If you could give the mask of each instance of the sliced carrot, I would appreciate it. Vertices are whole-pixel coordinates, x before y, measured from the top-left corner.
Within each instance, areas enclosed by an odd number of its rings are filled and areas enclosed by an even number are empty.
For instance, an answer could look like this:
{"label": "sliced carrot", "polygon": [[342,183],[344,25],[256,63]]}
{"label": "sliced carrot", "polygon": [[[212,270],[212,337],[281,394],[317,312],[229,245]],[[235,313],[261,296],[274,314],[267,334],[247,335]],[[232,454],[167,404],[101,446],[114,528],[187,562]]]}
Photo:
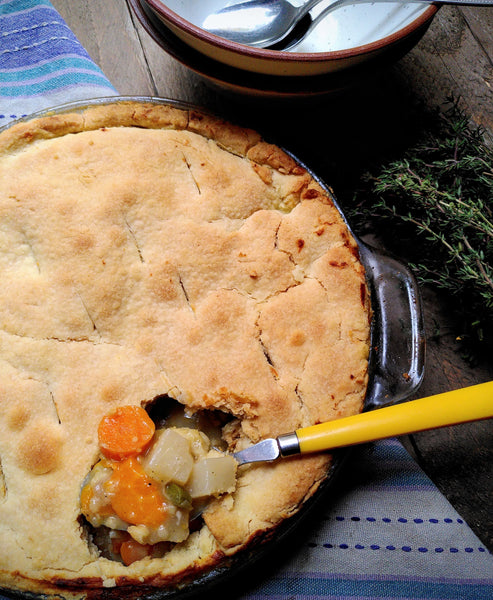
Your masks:
{"label": "sliced carrot", "polygon": [[156,528],[167,520],[168,504],[160,489],[159,484],[147,475],[138,461],[135,457],[130,457],[125,460],[115,463],[113,475],[104,485],[105,490],[109,494],[113,510],[123,521],[135,525],[145,525]]}
{"label": "sliced carrot", "polygon": [[131,540],[125,541],[120,545],[120,553],[123,563],[128,566],[129,565],[148,556],[152,555],[153,549],[152,545],[143,545],[132,539]]}
{"label": "sliced carrot", "polygon": [[101,421],[98,428],[99,443],[102,454],[106,457],[113,460],[122,460],[128,457],[138,455],[148,446],[155,432],[155,427],[154,423],[145,410],[139,406],[128,405],[117,408],[114,412],[105,416]]}

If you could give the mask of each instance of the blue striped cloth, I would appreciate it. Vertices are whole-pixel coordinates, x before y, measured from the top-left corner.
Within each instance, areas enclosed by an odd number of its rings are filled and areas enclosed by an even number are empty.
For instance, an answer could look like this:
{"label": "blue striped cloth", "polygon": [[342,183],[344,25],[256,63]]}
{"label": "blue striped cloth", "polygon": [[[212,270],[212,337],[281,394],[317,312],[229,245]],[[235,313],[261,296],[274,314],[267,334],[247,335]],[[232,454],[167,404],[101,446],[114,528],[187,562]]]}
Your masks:
{"label": "blue striped cloth", "polygon": [[74,100],[82,100],[95,97],[114,95],[116,91],[100,69],[91,59],[88,54],[59,14],[47,0],[0,0],[0,127],[14,119],[55,105]]}
{"label": "blue striped cloth", "polygon": [[[282,564],[262,577],[250,573],[249,586],[235,597],[242,600],[313,600],[317,599],[346,600],[413,600],[424,599],[457,600],[493,600],[493,557],[490,553],[397,440],[387,440],[355,449],[340,481],[312,527],[289,539],[293,545]],[[66,102],[116,94],[115,90],[47,0],[0,0],[0,125],[32,112]]]}
{"label": "blue striped cloth", "polygon": [[345,469],[345,475],[312,528],[304,537],[295,537],[296,548],[286,562],[263,581],[256,582],[241,596],[241,600],[313,600],[318,599],[343,600],[432,600],[491,600],[493,596],[493,556],[420,468],[398,440],[390,439],[362,446],[355,449]]}

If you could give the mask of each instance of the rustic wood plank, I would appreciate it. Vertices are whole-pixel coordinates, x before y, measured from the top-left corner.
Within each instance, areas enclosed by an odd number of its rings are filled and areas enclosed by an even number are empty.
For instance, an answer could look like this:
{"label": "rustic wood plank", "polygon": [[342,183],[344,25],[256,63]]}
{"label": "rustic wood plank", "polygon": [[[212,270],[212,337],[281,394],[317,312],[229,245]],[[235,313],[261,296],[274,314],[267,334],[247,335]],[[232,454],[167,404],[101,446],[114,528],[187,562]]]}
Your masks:
{"label": "rustic wood plank", "polygon": [[488,9],[470,9],[466,12],[462,9],[451,6],[442,6],[428,31],[421,41],[398,65],[410,90],[426,105],[440,107],[451,96],[460,100],[462,106],[475,122],[485,128],[489,139],[493,142],[493,96],[491,87],[493,56],[491,37],[493,29],[493,20],[492,11]]}
{"label": "rustic wood plank", "polygon": [[100,0],[82,0],[75,2],[68,0],[54,0],[53,5],[59,12],[91,57],[101,68],[110,81],[121,94],[155,95],[156,91],[141,44],[125,2]]}
{"label": "rustic wood plank", "polygon": [[154,41],[144,29],[129,7],[133,24],[140,41],[147,63],[153,78],[155,88],[157,96],[190,103],[200,103],[206,105],[214,105],[211,89],[205,83],[203,79],[169,55]]}
{"label": "rustic wood plank", "polygon": [[485,53],[489,60],[490,67],[493,63],[493,12],[490,7],[469,7],[463,6],[460,10],[465,19],[472,34]]}

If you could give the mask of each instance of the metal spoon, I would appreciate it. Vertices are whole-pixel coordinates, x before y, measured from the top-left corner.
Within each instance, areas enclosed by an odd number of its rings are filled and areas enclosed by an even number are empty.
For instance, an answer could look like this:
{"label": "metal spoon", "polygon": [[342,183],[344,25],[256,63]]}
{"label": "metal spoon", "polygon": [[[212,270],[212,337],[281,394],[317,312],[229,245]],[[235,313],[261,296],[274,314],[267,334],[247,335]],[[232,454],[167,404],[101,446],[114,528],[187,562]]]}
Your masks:
{"label": "metal spoon", "polygon": [[[285,44],[281,42],[286,39],[296,26],[308,13],[314,6],[324,0],[309,0],[303,5],[296,7],[286,0],[246,0],[236,4],[230,5],[206,17],[202,25],[205,30],[229,40],[254,47],[284,50],[294,48],[318,22],[330,12],[342,6],[363,3],[386,2],[396,2],[396,0],[333,0],[312,20],[307,22],[307,30],[303,35],[299,35]],[[493,0],[403,0],[402,4],[413,3],[469,5],[478,6],[493,6]]]}
{"label": "metal spoon", "polygon": [[493,417],[493,381],[387,407],[356,415],[296,430],[295,432],[282,435],[276,438],[267,439],[233,454],[239,465],[255,462],[271,461],[291,455],[322,451],[446,426]]}
{"label": "metal spoon", "polygon": [[317,4],[323,0],[309,0],[300,7],[296,7],[286,0],[248,0],[224,8],[207,16],[203,23],[202,27],[209,32],[236,42],[256,47],[266,47],[271,46],[290,33],[297,23]]}

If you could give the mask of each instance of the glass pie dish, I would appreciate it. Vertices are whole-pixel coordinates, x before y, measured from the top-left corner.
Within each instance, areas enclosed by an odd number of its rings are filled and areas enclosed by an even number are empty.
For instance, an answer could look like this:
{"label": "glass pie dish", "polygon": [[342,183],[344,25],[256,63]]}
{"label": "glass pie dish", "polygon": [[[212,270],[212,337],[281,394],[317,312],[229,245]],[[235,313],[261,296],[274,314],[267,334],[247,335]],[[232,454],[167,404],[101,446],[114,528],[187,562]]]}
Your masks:
{"label": "glass pie dish", "polygon": [[[367,286],[370,292],[372,310],[369,379],[364,406],[365,411],[407,399],[419,386],[423,373],[424,337],[418,290],[411,272],[397,260],[374,249],[361,241],[356,240],[360,258],[365,270]],[[125,578],[114,587],[106,586],[104,591],[90,582],[86,590],[89,596],[109,598],[134,595],[141,597],[185,597],[191,594],[202,593],[211,586],[221,583],[243,570],[245,563],[249,566],[281,545],[287,534],[301,535],[300,524],[306,516],[316,514],[317,503],[326,498],[325,491],[334,485],[338,471],[343,468],[345,452],[334,453],[332,462],[322,481],[294,515],[282,519],[281,523],[244,550],[223,559],[209,569],[204,569],[200,574],[184,575],[178,585],[156,585],[143,581],[141,586]],[[160,107],[188,111],[187,116],[201,109],[164,99],[133,97],[118,97],[72,104],[46,111],[42,116],[57,116],[50,124],[56,127],[64,123],[64,117],[95,109],[117,109],[131,107],[131,119],[136,106],[144,108],[146,119],[155,107]],[[330,209],[333,215],[337,215],[336,209],[341,213],[329,188],[287,151],[286,154],[297,167],[296,173],[309,173],[311,186],[314,181],[332,201],[335,207]],[[146,261],[135,252],[141,248],[136,241],[134,229],[125,221],[126,242],[130,240],[134,258],[138,269]],[[100,132],[100,136],[114,140],[111,136],[123,134],[122,130],[107,134],[116,122],[110,120],[90,130]],[[86,227],[84,235],[75,237],[78,253],[93,246]],[[82,146],[78,142],[85,141],[87,136],[77,140],[71,130],[68,149],[73,152],[72,143],[76,143],[75,155],[78,162]],[[77,582],[61,582],[61,594],[65,588],[67,595],[77,591]],[[89,135],[90,147],[101,142],[106,152],[111,152],[116,148],[99,138],[94,140]],[[111,401],[118,391],[114,386],[105,389],[106,402]],[[42,127],[34,133],[44,139],[53,131]],[[181,168],[191,169],[185,155],[178,156]],[[91,181],[89,172],[85,171],[81,180],[81,186]],[[158,288],[161,298],[170,299],[169,291]],[[364,286],[363,282],[357,289],[358,303]],[[59,160],[61,156],[57,145],[53,160]],[[294,238],[300,250],[304,243],[303,239]],[[188,286],[180,279],[180,285],[183,293]],[[64,211],[70,210],[70,202],[62,204]],[[186,222],[188,228],[195,228],[194,220]],[[17,195],[20,201],[26,200],[28,194]],[[102,230],[102,239],[107,240],[107,229]],[[132,202],[133,196],[126,194],[125,201]],[[109,190],[113,191],[115,183],[113,176]],[[249,239],[250,247],[255,246],[255,238]],[[92,311],[82,302],[89,316]],[[29,336],[26,343],[31,344],[34,337]],[[209,142],[202,140],[201,145],[210,146]],[[148,155],[144,153],[140,155],[145,162]],[[61,422],[65,419],[65,414],[58,415]],[[250,273],[250,278],[257,279],[257,274]],[[310,187],[310,191],[315,192],[319,187]],[[192,350],[182,343],[187,353]],[[316,235],[321,236],[324,232],[317,230]],[[63,380],[66,374],[62,373],[58,376]],[[189,142],[194,136],[184,138]],[[265,171],[259,171],[265,179]],[[100,333],[94,324],[96,335]],[[78,343],[72,337],[70,343]],[[132,131],[132,136],[141,134]],[[28,187],[28,193],[32,193],[32,188]],[[17,592],[22,596],[30,595]],[[133,374],[124,372],[129,377]]]}

